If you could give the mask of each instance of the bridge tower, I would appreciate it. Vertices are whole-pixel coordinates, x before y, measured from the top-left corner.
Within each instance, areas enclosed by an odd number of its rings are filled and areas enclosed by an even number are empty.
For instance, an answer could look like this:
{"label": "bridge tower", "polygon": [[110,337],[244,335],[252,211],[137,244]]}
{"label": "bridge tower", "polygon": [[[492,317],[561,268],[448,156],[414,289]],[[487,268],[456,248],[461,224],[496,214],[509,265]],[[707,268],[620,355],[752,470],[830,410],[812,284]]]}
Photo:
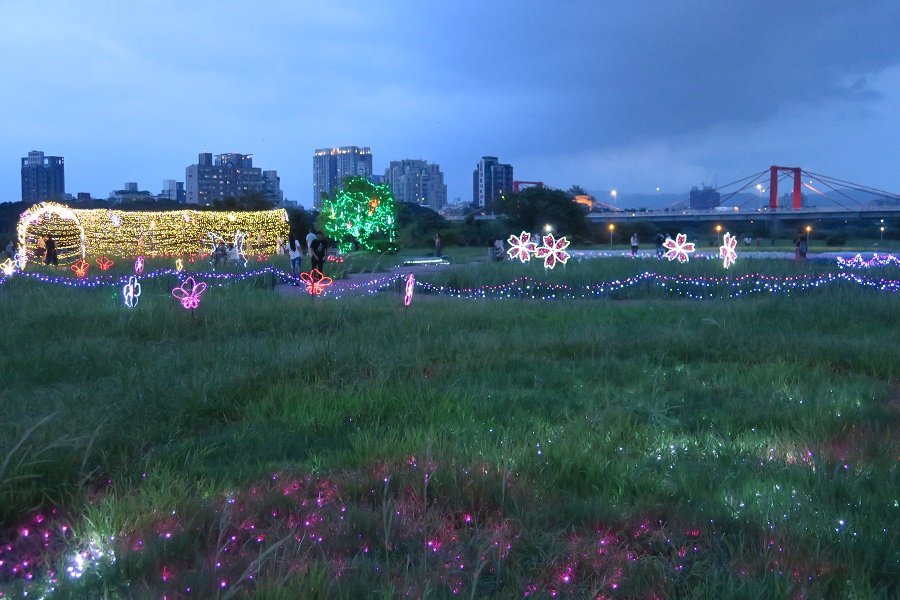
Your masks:
{"label": "bridge tower", "polygon": [[778,192],[778,180],[780,172],[792,172],[793,176],[792,210],[797,210],[802,208],[801,186],[801,168],[793,168],[774,165],[770,167],[770,199],[769,210],[774,211],[779,208],[778,203],[779,199]]}

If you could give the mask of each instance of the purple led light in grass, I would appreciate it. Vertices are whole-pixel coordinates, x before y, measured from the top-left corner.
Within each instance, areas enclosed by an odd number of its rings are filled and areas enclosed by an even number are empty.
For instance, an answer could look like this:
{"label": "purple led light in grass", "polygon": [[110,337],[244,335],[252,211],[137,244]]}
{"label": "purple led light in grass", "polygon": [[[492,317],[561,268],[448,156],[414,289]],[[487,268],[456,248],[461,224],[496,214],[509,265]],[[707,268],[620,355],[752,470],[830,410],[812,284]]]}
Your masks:
{"label": "purple led light in grass", "polygon": [[206,290],[207,284],[203,282],[195,282],[194,277],[190,277],[182,283],[181,286],[177,287],[172,290],[172,295],[181,302],[181,304],[185,309],[192,310],[196,309],[199,305],[202,293]]}

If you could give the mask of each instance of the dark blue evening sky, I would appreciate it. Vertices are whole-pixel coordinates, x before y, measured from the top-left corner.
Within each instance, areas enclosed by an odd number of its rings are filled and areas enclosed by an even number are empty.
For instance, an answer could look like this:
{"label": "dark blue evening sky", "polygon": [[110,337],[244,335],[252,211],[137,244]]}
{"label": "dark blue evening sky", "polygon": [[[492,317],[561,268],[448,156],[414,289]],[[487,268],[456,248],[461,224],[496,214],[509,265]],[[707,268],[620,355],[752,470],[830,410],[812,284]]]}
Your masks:
{"label": "dark blue evening sky", "polygon": [[471,172],[480,155],[493,154],[514,165],[516,178],[623,192],[681,191],[702,183],[725,183],[775,164],[792,165],[900,193],[900,35],[900,3],[896,0],[782,2],[773,0],[571,1],[314,2],[310,1],[72,1],[1,2],[0,201],[20,198],[19,159],[33,148],[66,158],[66,190],[104,196],[131,180],[156,193],[166,178],[184,180],[184,170],[201,151],[253,153],[257,166],[278,170],[287,199],[311,204],[313,148],[338,145],[370,145],[377,174],[393,159],[423,158],[443,166],[450,198],[471,199]]}

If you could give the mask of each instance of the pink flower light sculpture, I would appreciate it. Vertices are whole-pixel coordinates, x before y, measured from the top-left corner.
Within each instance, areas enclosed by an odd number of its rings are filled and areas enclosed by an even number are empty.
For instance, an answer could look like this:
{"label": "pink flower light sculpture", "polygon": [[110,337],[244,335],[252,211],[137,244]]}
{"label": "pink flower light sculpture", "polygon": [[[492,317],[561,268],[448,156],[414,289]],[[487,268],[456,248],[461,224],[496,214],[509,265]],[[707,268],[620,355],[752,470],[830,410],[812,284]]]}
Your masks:
{"label": "pink flower light sculpture", "polygon": [[565,250],[570,243],[564,236],[556,240],[552,234],[548,234],[542,237],[544,244],[535,251],[535,257],[544,259],[544,268],[553,269],[557,263],[566,264],[570,256]]}

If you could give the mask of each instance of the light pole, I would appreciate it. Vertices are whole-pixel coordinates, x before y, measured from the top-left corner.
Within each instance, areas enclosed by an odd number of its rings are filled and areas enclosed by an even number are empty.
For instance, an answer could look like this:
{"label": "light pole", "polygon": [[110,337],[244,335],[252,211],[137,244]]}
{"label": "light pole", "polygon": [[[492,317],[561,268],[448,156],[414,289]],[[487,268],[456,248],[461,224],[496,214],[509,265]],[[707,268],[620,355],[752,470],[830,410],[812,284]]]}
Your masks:
{"label": "light pole", "polygon": [[717,235],[717,245],[719,242],[719,237],[722,230],[722,226],[721,224],[717,224],[715,227],[715,228]]}
{"label": "light pole", "polygon": [[883,239],[885,228],[883,225],[880,228],[880,239],[882,243],[883,241]]}
{"label": "light pole", "polygon": [[613,245],[613,234],[615,227],[614,223],[613,225],[611,222],[608,226],[608,228],[610,239],[610,247],[614,246]]}
{"label": "light pole", "polygon": [[761,197],[763,191],[763,186],[760,184],[756,184],[756,188],[758,193],[758,211],[762,210],[761,209]]}

